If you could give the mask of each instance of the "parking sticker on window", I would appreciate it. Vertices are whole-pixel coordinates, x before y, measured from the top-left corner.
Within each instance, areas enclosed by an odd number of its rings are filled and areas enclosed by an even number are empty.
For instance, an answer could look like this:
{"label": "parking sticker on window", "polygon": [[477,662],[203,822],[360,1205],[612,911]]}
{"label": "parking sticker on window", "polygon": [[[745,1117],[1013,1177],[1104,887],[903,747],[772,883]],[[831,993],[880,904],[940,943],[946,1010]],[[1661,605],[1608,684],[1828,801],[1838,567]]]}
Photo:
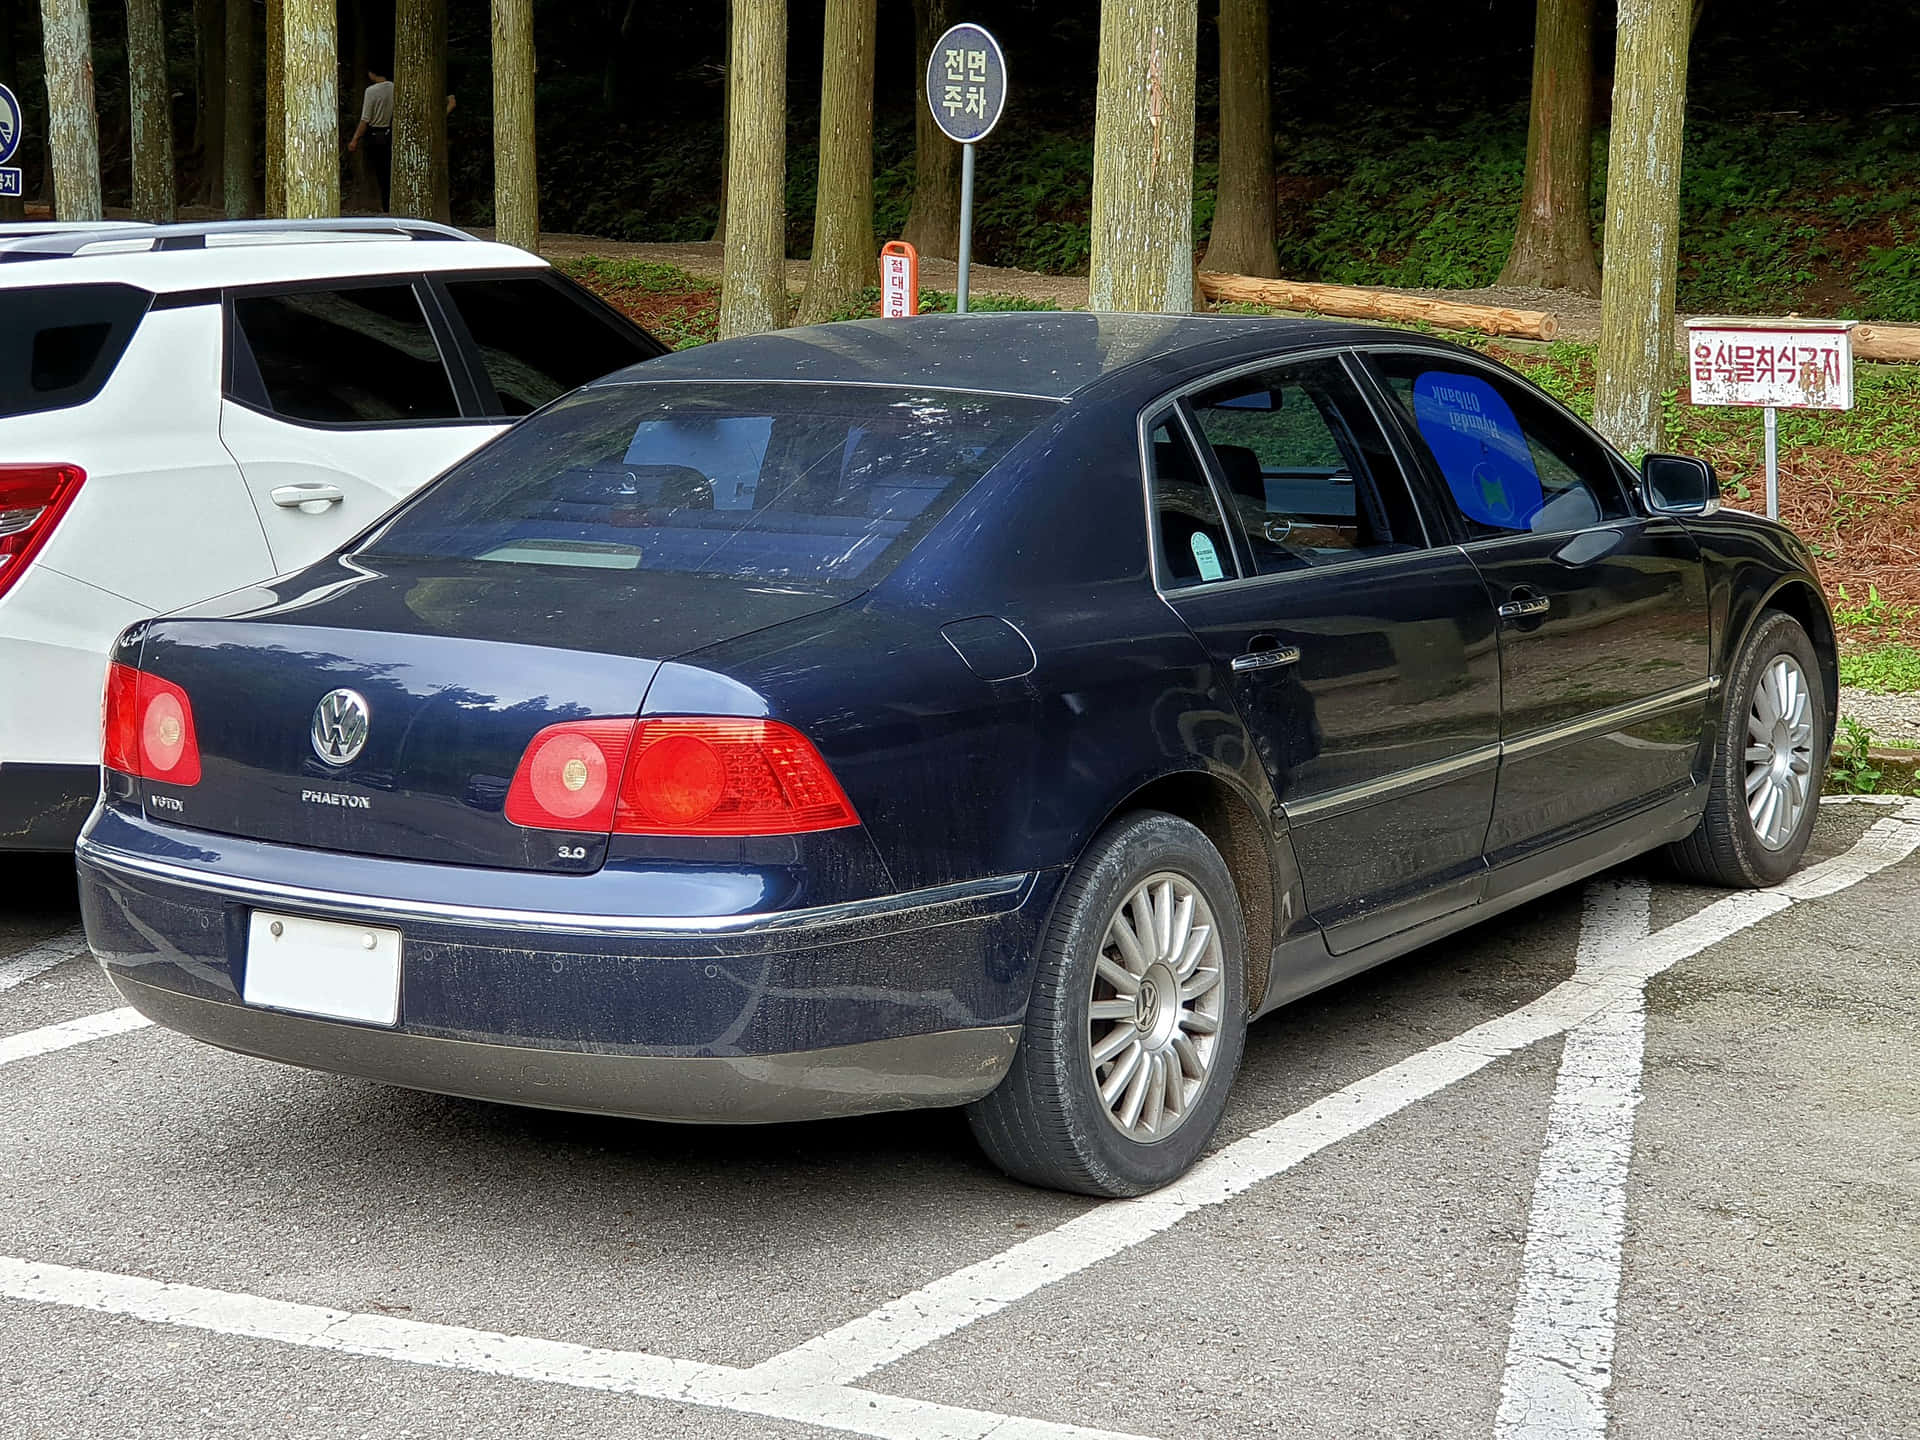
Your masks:
{"label": "parking sticker on window", "polygon": [[1413,386],[1416,425],[1434,456],[1461,511],[1472,521],[1502,529],[1524,529],[1543,503],[1543,489],[1529,445],[1509,404],[1491,385],[1478,377],[1454,372],[1429,371],[1420,375]]}
{"label": "parking sticker on window", "polygon": [[1213,540],[1203,532],[1195,531],[1190,538],[1190,548],[1203,581],[1216,581],[1225,577]]}

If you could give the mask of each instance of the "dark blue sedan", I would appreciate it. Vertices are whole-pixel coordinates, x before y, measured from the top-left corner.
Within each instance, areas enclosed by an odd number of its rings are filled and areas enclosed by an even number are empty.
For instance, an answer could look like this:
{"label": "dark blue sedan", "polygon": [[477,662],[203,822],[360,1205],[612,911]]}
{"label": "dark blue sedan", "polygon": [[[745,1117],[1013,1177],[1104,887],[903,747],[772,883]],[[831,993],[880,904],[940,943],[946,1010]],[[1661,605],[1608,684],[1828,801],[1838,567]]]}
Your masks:
{"label": "dark blue sedan", "polygon": [[1720,508],[1708,466],[1651,455],[1637,473],[1560,405],[1471,351],[1403,333],[1305,321],[1048,314],[850,323],[725,343],[656,360],[575,393],[522,422],[323,564],[127,632],[108,681],[105,791],[79,850],[87,934],[121,994],[155,1021],[233,1050],[421,1089],[534,1106],[680,1121],[757,1122],[963,1104],[991,1157],[1019,1178],[1099,1195],[1141,1194],[1182,1174],[1210,1142],[1254,1017],[1360,970],[1657,846],[1697,880],[1755,886],[1784,878],[1805,850],[1832,731],[1837,680],[1831,623],[1805,548],[1781,527]]}

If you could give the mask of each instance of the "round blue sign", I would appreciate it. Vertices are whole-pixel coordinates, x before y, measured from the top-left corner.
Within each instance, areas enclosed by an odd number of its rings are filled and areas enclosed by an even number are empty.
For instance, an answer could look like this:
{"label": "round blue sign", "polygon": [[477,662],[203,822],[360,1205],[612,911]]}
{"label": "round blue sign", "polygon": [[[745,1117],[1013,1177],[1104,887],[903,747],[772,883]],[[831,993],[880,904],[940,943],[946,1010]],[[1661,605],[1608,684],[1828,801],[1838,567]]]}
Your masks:
{"label": "round blue sign", "polygon": [[0,166],[6,165],[12,158],[20,143],[22,128],[22,113],[15,95],[5,86],[0,84]]}
{"label": "round blue sign", "polygon": [[967,145],[981,140],[995,128],[1004,109],[1007,95],[1006,64],[999,42],[987,31],[976,24],[955,25],[936,41],[930,53],[926,81],[927,104],[939,128],[952,139]]}

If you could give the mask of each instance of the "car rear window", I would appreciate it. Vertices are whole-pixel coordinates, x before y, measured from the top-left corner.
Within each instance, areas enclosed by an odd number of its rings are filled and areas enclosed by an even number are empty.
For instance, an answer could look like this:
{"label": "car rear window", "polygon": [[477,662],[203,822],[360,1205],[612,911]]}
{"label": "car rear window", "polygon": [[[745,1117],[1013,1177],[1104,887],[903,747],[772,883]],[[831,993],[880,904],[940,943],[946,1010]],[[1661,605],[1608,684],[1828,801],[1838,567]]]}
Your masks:
{"label": "car rear window", "polygon": [[81,405],[93,399],[107,383],[153,299],[149,292],[120,284],[58,286],[0,290],[0,418]]}
{"label": "car rear window", "polygon": [[457,466],[400,511],[359,552],[369,558],[419,558],[625,571],[663,571],[723,578],[829,586],[870,585],[893,567],[972,485],[1058,408],[1050,401],[885,387],[674,383],[601,386],[563,399]]}

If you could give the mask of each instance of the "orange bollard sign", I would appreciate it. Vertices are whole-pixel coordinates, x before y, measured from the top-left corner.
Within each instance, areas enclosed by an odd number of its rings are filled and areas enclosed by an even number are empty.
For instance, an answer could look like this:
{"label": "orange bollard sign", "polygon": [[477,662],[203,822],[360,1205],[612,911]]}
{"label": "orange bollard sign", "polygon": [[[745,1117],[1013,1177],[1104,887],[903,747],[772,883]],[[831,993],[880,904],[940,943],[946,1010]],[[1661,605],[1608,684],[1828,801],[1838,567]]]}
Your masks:
{"label": "orange bollard sign", "polygon": [[918,259],[915,247],[905,241],[891,241],[883,246],[880,258],[882,276],[881,293],[881,314],[883,318],[903,318],[918,315],[919,290]]}

